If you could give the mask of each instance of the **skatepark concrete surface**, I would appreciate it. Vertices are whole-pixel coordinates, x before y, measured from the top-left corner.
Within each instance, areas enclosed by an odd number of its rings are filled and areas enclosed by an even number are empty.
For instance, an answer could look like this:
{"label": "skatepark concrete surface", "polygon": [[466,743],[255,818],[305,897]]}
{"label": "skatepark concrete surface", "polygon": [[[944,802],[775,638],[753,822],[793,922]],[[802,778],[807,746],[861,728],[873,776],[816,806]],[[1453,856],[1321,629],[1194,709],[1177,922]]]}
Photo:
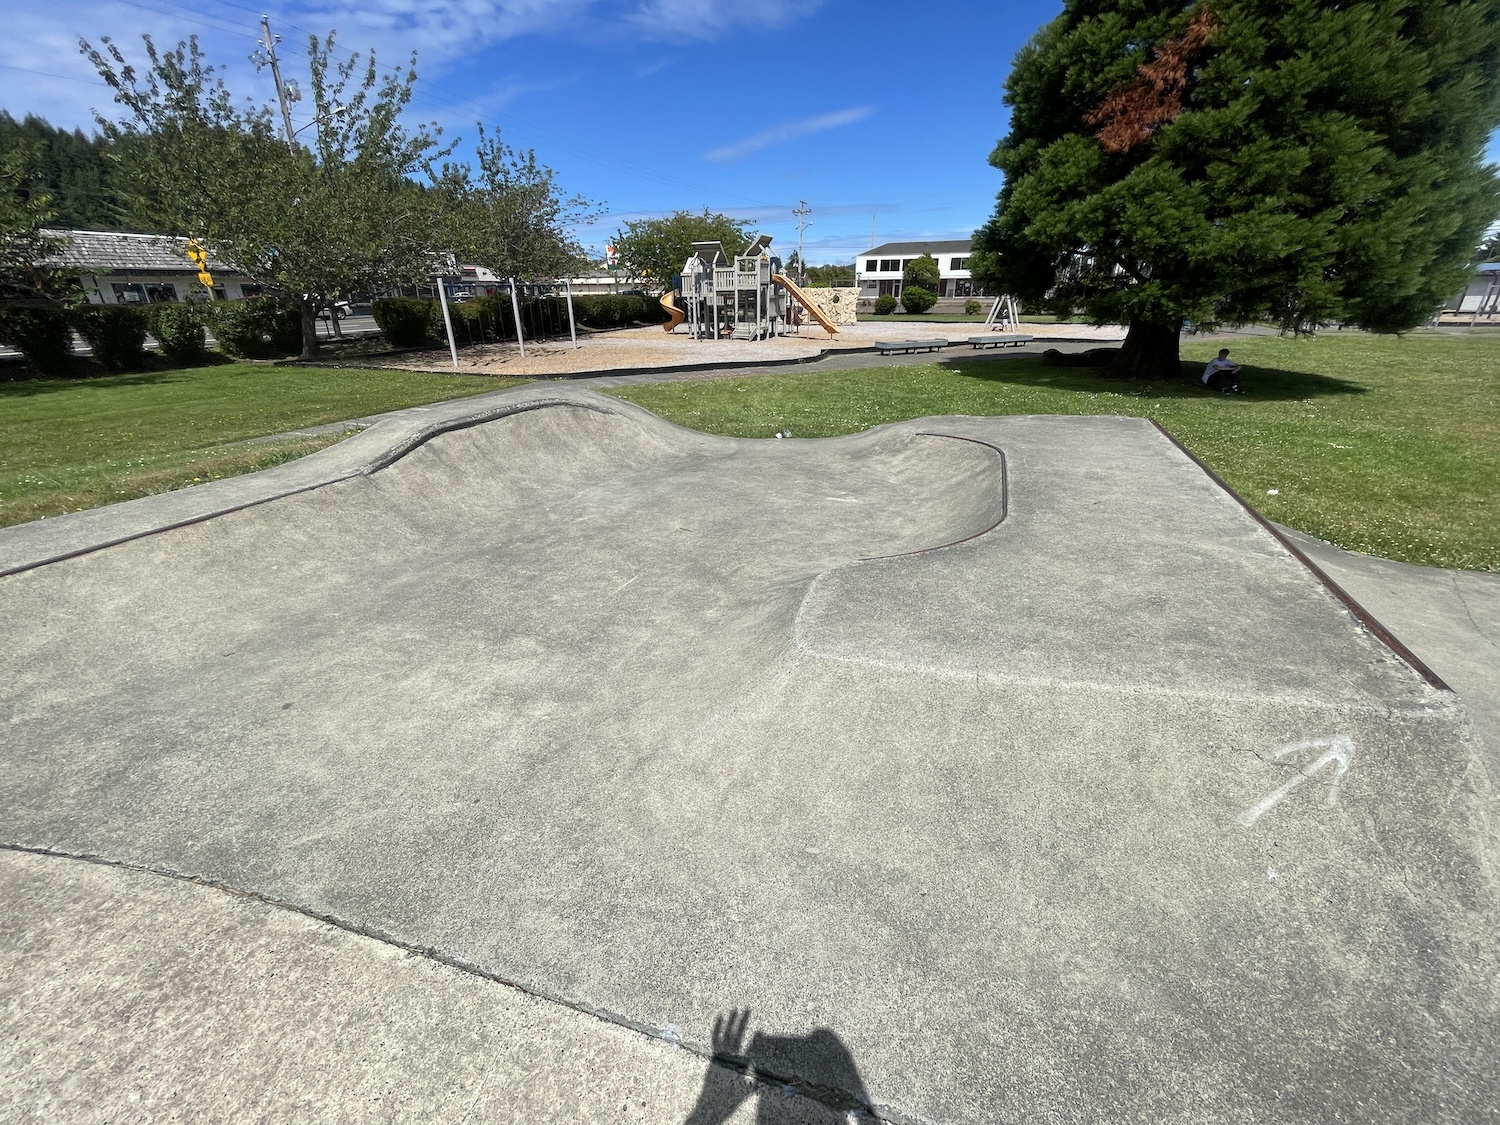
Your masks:
{"label": "skatepark concrete surface", "polygon": [[0,532],[0,624],[5,634],[0,826],[0,1121],[834,1121],[871,1115],[894,1122],[1468,1122],[1496,1120],[1500,1096],[1493,793],[1466,705],[1403,662],[1264,527],[1148,421],[1113,417],[928,418],[838,439],[758,441],[706,437],[587,390],[534,388],[401,412],[314,456],[258,474]]}

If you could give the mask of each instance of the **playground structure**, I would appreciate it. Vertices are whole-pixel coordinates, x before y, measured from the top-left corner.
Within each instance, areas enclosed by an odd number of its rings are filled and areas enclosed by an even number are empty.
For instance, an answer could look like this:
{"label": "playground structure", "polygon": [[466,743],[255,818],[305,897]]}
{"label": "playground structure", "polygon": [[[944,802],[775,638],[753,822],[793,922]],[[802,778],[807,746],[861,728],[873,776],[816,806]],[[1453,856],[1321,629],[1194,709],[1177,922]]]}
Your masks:
{"label": "playground structure", "polygon": [[839,331],[800,288],[781,272],[782,262],[770,252],[771,235],[759,235],[743,253],[730,260],[720,242],[697,242],[672,288],[660,301],[669,318],[662,328],[670,334],[684,324],[694,339],[720,339],[761,340],[785,333],[788,325],[788,296],[832,336]]}
{"label": "playground structure", "polygon": [[1015,331],[1019,325],[1019,304],[1012,295],[1002,294],[996,297],[984,325],[985,331]]}

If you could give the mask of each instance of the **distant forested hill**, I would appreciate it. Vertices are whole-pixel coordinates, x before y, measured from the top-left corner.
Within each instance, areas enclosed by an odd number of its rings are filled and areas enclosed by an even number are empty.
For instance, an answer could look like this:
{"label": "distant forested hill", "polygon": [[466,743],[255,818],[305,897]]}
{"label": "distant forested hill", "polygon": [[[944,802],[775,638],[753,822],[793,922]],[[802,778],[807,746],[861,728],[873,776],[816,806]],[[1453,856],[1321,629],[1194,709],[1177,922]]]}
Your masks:
{"label": "distant forested hill", "polygon": [[8,152],[19,145],[28,151],[27,173],[18,190],[28,195],[47,193],[51,198],[51,208],[58,214],[47,225],[62,228],[104,230],[128,230],[126,209],[113,184],[113,167],[106,157],[107,143],[101,135],[86,136],[82,131],[57,128],[33,114],[18,122],[8,111],[0,110],[0,152]]}

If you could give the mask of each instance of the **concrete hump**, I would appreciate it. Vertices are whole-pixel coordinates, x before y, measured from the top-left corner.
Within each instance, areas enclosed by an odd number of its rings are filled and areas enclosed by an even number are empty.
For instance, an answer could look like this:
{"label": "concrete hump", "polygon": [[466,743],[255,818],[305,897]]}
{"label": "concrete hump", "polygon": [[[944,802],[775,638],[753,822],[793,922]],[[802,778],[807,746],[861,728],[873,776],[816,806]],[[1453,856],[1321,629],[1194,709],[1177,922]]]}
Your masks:
{"label": "concrete hump", "polygon": [[295,475],[247,477],[221,515],[202,496],[143,505],[88,524],[102,550],[68,527],[43,550],[0,534],[0,553],[35,561],[0,580],[6,736],[0,748],[0,830],[7,845],[103,859],[252,892],[708,1053],[726,1013],[749,1011],[749,1066],[894,1121],[1469,1122],[1494,1119],[1499,1102],[1492,796],[1460,703],[1406,666],[1200,468],[1149,424],[1122,418],[938,418],[827,440],[742,441],[697,435],[602,395],[525,389],[488,408],[426,407],[298,464]]}

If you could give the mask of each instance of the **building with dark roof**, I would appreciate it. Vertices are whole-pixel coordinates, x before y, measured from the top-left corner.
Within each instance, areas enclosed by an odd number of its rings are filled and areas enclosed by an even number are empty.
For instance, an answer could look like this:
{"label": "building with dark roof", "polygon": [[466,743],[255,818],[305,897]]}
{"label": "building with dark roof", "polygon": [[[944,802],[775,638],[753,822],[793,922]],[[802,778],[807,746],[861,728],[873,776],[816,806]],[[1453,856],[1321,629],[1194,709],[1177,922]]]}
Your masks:
{"label": "building with dark roof", "polygon": [[983,295],[974,285],[969,267],[972,239],[919,242],[891,242],[872,248],[857,257],[855,267],[860,299],[871,299],[883,295],[900,296],[902,272],[911,261],[924,255],[930,255],[938,262],[940,279],[938,298],[964,298]]}
{"label": "building with dark roof", "polygon": [[[207,296],[195,265],[187,256],[187,239],[174,236],[76,230],[56,231],[69,243],[45,262],[46,266],[77,277],[91,304],[140,304],[182,301]],[[215,299],[236,299],[260,294],[260,286],[210,255],[208,259]]]}

